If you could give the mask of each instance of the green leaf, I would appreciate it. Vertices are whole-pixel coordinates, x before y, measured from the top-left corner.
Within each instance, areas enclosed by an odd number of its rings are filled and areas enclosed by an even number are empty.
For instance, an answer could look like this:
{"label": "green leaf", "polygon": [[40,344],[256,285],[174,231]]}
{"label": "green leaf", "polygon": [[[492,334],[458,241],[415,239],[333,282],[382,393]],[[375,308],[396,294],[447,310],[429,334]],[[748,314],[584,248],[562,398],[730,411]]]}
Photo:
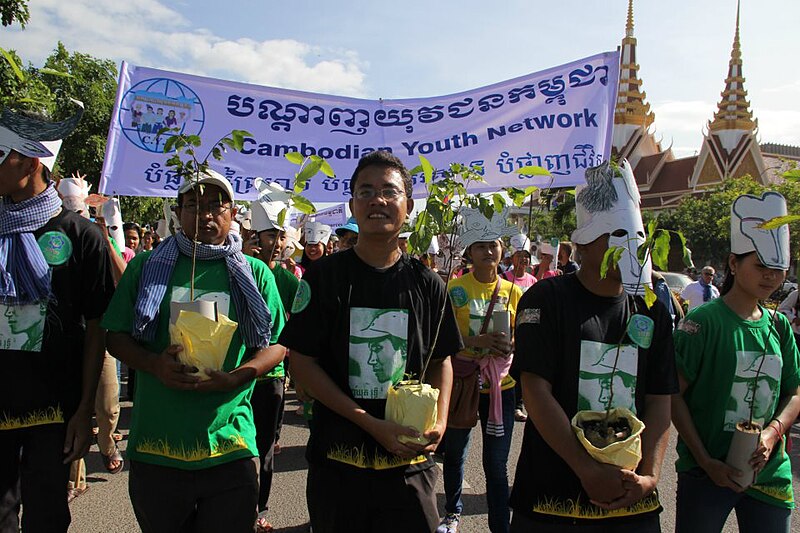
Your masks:
{"label": "green leaf", "polygon": [[318,173],[322,165],[321,161],[311,161],[296,175],[294,187],[294,192],[299,193],[304,190],[308,180]]}
{"label": "green leaf", "polygon": [[278,226],[283,226],[284,224],[287,213],[287,208],[283,208],[279,213],[277,218]]}
{"label": "green leaf", "polygon": [[494,211],[497,213],[501,212],[505,207],[505,200],[502,195],[498,193],[494,193],[492,196]]}
{"label": "green leaf", "polygon": [[220,148],[216,147],[212,149],[212,158],[213,156],[215,160],[221,161],[223,158],[222,152]]}
{"label": "green leaf", "polygon": [[600,279],[606,279],[607,275],[609,268],[610,268],[617,263],[614,261],[614,257],[617,247],[613,246],[608,248],[605,252],[601,263],[600,272]]}
{"label": "green leaf", "polygon": [[670,248],[670,236],[669,232],[662,230],[658,230],[651,253],[653,265],[654,263],[658,269],[663,271],[668,269],[668,259]]}
{"label": "green leaf", "polygon": [[11,53],[4,49],[5,48],[0,48],[0,52],[4,57],[8,63],[14,73],[20,82],[25,82],[26,78],[20,67],[15,60]]}
{"label": "green leaf", "polygon": [[245,137],[252,137],[251,133],[245,130],[235,130],[237,129],[231,131],[231,138],[233,145],[232,147],[238,152],[242,152],[241,151],[243,147],[243,142]]}
{"label": "green leaf", "polygon": [[800,169],[796,168],[787,171],[782,174],[783,179],[790,181],[800,181]]}
{"label": "green leaf", "polygon": [[650,309],[657,299],[657,295],[654,292],[649,285],[644,285],[645,292],[644,299],[648,309]]}
{"label": "green leaf", "polygon": [[520,168],[517,172],[517,174],[527,176],[550,176],[551,174],[549,171],[539,166],[535,166],[531,165]]}
{"label": "green leaf", "polygon": [[681,243],[681,250],[682,258],[683,262],[686,267],[693,267],[694,265],[691,257],[691,253],[689,249],[686,244],[686,238],[682,232],[678,231],[671,232],[678,236]]}
{"label": "green leaf", "polygon": [[[533,186],[528,186],[524,191],[525,197],[530,196],[534,193],[539,190],[539,187]],[[574,190],[573,193],[574,195]]]}
{"label": "green leaf", "polygon": [[304,158],[299,152],[290,152],[286,153],[284,157],[290,162],[297,165],[302,165]]}
{"label": "green leaf", "polygon": [[564,191],[564,193],[568,195],[574,196],[576,195],[576,191],[573,187],[573,189],[569,189]]}
{"label": "green leaf", "polygon": [[409,172],[412,176],[414,175],[422,172],[422,165],[418,165],[414,167],[410,169],[409,168]]}
{"label": "green leaf", "polygon": [[52,75],[67,78],[76,78],[71,73],[65,72],[49,68],[42,68],[38,71],[43,74]]}
{"label": "green leaf", "polygon": [[173,149],[179,137],[177,136],[172,136],[166,140],[164,147],[164,152],[166,153],[170,153]]}
{"label": "green leaf", "polygon": [[774,217],[774,218],[767,220],[756,226],[756,228],[764,230],[773,230],[778,228],[784,225],[796,222],[800,219],[800,215],[786,215],[784,216]]}
{"label": "green leaf", "polygon": [[300,195],[293,195],[292,198],[293,203],[293,207],[302,213],[307,214],[313,214],[317,212],[316,208],[313,203],[308,200]]}
{"label": "green leaf", "polygon": [[657,227],[657,219],[655,218],[648,223],[647,233],[648,237],[654,235]]}
{"label": "green leaf", "polygon": [[421,155],[419,157],[421,164],[422,169],[424,173],[425,183],[429,184],[431,183],[434,171],[434,168],[428,159]]}
{"label": "green leaf", "polygon": [[321,159],[321,165],[320,170],[323,174],[329,178],[334,178],[335,174],[331,166],[325,159]]}

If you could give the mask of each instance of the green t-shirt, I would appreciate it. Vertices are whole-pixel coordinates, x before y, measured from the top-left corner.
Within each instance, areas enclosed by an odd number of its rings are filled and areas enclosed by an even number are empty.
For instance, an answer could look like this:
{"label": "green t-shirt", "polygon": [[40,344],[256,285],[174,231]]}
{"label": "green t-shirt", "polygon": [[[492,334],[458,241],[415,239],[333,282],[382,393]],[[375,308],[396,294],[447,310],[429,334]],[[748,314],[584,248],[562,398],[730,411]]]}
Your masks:
{"label": "green t-shirt", "polygon": [[[749,419],[749,401],[755,400],[754,421],[766,425],[773,417],[780,397],[795,390],[800,382],[798,351],[787,319],[779,313],[771,327],[772,313],[762,307],[763,317],[756,321],[748,321],[741,318],[727,306],[721,297],[707,303],[689,313],[674,334],[677,366],[689,385],[684,396],[699,436],[711,457],[725,461],[736,423]],[[774,450],[770,459],[746,493],[757,499],[783,508],[793,508],[792,474],[789,456],[781,443]],[[685,443],[678,439],[676,470],[682,472],[698,466]],[[754,378],[757,372],[759,376],[757,385]]]}
{"label": "green t-shirt", "polygon": [[[177,390],[165,387],[152,373],[138,372],[127,455],[133,460],[188,470],[202,469],[239,459],[258,455],[255,439],[255,429],[250,401],[254,380],[230,392],[205,392]],[[103,319],[102,327],[115,332],[131,332],[134,319],[134,310],[142,269],[151,252],[142,252],[129,263]],[[224,260],[196,262],[195,299],[217,300],[219,312],[237,322],[236,308],[231,298],[228,271]],[[189,301],[191,269],[191,259],[180,254],[159,310],[157,333],[153,342],[144,343],[145,348],[159,354],[169,345],[169,301]],[[270,310],[272,319],[270,344],[276,343],[285,322],[285,316],[272,273],[262,261],[246,256],[252,268],[254,278]],[[223,367],[226,372],[237,367],[249,356],[237,328],[232,338]]]}
{"label": "green t-shirt", "polygon": [[[299,285],[299,281],[293,274],[276,262],[276,266],[270,270],[273,273],[283,307],[286,312],[290,310]],[[281,378],[285,377],[285,373],[284,362],[282,361],[260,379]]]}

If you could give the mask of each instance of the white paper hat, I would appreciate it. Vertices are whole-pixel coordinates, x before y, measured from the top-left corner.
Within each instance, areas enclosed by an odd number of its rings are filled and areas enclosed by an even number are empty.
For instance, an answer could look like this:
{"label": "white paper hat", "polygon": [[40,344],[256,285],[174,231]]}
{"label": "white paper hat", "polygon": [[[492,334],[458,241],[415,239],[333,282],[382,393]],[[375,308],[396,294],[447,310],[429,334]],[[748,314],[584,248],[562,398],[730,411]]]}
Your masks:
{"label": "white paper hat", "polygon": [[531,247],[530,239],[524,234],[520,233],[520,234],[513,235],[510,239],[510,246],[514,253],[521,251],[525,251],[530,253],[530,245]]}
{"label": "white paper hat", "polygon": [[101,205],[101,216],[105,219],[105,223],[110,235],[114,238],[120,248],[125,247],[125,241],[123,229],[123,221],[119,201],[117,198],[111,198]]}
{"label": "white paper hat", "polygon": [[432,255],[436,255],[438,254],[440,249],[438,240],[436,237],[432,238],[429,246],[427,250],[427,253]]}
{"label": "white paper hat", "polygon": [[91,187],[84,179],[78,178],[63,178],[57,182],[56,188],[62,197],[70,197],[68,196],[79,197],[84,200],[89,195],[89,191]]}
{"label": "white paper hat", "polygon": [[499,213],[494,213],[491,220],[487,219],[478,209],[464,208],[460,212],[462,219],[461,230],[459,236],[461,243],[465,248],[476,242],[485,242],[494,241],[514,234],[518,231],[516,227],[508,225],[507,220],[508,208]]}
{"label": "white paper hat", "polygon": [[[617,265],[621,274],[623,287],[630,294],[644,294],[644,285],[651,285],[651,264],[649,258],[643,265],[639,262],[637,252],[640,245],[644,243],[645,237],[640,208],[640,196],[631,167],[624,158],[617,169],[612,168],[608,161],[586,170],[586,185],[576,187],[576,206],[577,228],[572,234],[571,241],[577,244],[588,244],[605,234],[609,234],[608,247],[619,246],[625,250]],[[623,230],[624,236],[615,237],[613,233]]]}
{"label": "white paper hat", "polygon": [[558,253],[559,243],[558,239],[554,238],[543,242],[540,244],[539,251],[540,254],[546,254],[550,255],[555,258]]}
{"label": "white paper hat", "polygon": [[252,209],[249,208],[243,205],[237,205],[237,211],[235,216],[235,220],[240,224],[241,228],[248,230],[252,230],[251,220],[252,222]]}
{"label": "white paper hat", "polygon": [[27,157],[37,157],[51,172],[62,143],[62,139],[69,135],[75,128],[80,121],[84,108],[82,103],[76,100],[72,100],[79,108],[75,115],[61,122],[50,122],[34,118],[11,111],[8,107],[4,108],[0,118],[0,150],[3,154],[0,158],[0,165],[4,161],[10,151],[13,150]]}
{"label": "white paper hat", "polygon": [[[270,229],[279,229],[285,231],[289,224],[288,210],[291,193],[287,191],[280,185],[273,182],[267,183],[262,178],[257,178],[254,183],[258,193],[257,200],[251,203],[251,227],[254,231],[259,232]],[[283,225],[279,225],[278,220],[280,212],[285,209],[287,210]]]}
{"label": "white paper hat", "polygon": [[329,239],[332,231],[331,227],[322,223],[309,221],[305,225],[304,229],[305,241],[308,244],[316,244],[320,242],[324,245],[327,245]]}
{"label": "white paper hat", "polygon": [[297,250],[301,250],[304,248],[300,243],[300,233],[298,229],[293,227],[289,226],[286,231],[286,245],[284,249],[283,258],[285,259],[291,257]]}
{"label": "white paper hat", "polygon": [[240,224],[234,220],[232,220],[230,226],[229,233],[235,233],[239,235],[241,235]]}
{"label": "white paper hat", "polygon": [[773,230],[758,229],[758,225],[773,218],[788,215],[787,206],[785,198],[777,192],[768,191],[759,196],[746,194],[738,197],[731,206],[731,252],[735,254],[743,254],[755,251],[763,265],[773,269],[788,270],[790,261],[789,249],[789,227],[785,224]]}
{"label": "white paper hat", "polygon": [[398,235],[398,239],[408,239],[412,233],[413,232],[403,232]]}

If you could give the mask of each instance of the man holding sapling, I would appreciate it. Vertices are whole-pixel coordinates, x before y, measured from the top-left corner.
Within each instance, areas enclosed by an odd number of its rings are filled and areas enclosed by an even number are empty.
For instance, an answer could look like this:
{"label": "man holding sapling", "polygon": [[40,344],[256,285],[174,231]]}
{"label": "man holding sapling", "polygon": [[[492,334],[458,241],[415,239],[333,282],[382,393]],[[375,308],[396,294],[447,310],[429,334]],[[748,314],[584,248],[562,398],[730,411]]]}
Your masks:
{"label": "man holding sapling", "polygon": [[[258,490],[258,454],[250,398],[256,378],[276,366],[283,358],[285,349],[275,343],[284,323],[283,309],[272,273],[262,261],[242,255],[239,235],[230,232],[234,193],[229,181],[211,169],[183,184],[179,190],[176,210],[182,230],[164,241],[152,252],[139,253],[128,265],[102,323],[108,330],[108,351],[138,372],[127,457],[131,459],[129,494],[139,524],[144,532],[213,531],[252,532],[255,521]],[[179,360],[183,347],[170,341],[171,303],[200,301],[215,302],[217,320],[203,323],[224,324],[232,320],[238,324],[228,344],[217,346],[223,361],[220,369],[207,368],[200,370]],[[221,337],[211,332],[210,341]],[[182,310],[179,320],[187,316]]]}
{"label": "man holding sapling", "polygon": [[[577,227],[571,238],[581,254],[582,264],[576,275],[555,277],[538,282],[525,293],[517,309],[515,368],[520,371],[525,405],[529,415],[511,497],[513,531],[579,531],[584,526],[595,526],[596,530],[641,532],[660,531],[658,515],[661,509],[656,489],[670,426],[670,395],[678,391],[670,319],[661,305],[649,307],[639,295],[644,294],[644,284],[650,282],[650,262],[640,263],[636,251],[645,239],[639,208],[639,194],[629,166],[625,161],[618,169],[606,163],[586,171],[587,184],[577,194]],[[629,470],[593,459],[578,439],[570,421],[584,404],[604,418],[607,408],[626,407],[647,426],[641,436],[641,459],[636,467]],[[621,257],[601,276],[601,268],[607,249],[620,246]]]}
{"label": "man holding sapling", "polygon": [[[373,152],[361,159],[349,183],[353,196],[349,205],[359,227],[358,243],[352,248],[320,259],[305,273],[292,306],[292,315],[280,339],[292,352],[292,372],[299,385],[316,400],[306,456],[309,462],[307,498],[313,532],[433,532],[439,523],[434,487],[437,471],[431,456],[446,427],[452,374],[449,356],[461,348],[460,337],[444,285],[437,275],[398,249],[398,234],[413,206],[411,176],[400,160],[388,152]],[[420,432],[384,419],[389,390],[404,374],[419,380],[424,371],[423,381],[438,389],[438,420],[432,429]]]}

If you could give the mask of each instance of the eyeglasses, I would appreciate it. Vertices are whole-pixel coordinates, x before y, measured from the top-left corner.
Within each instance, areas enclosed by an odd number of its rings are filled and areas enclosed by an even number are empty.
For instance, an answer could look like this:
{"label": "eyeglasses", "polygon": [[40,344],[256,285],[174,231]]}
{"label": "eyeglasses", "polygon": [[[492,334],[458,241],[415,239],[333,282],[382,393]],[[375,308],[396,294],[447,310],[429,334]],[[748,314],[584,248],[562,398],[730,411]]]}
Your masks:
{"label": "eyeglasses", "polygon": [[206,212],[216,216],[223,214],[227,210],[231,209],[232,205],[230,204],[225,204],[217,202],[213,202],[206,205],[185,205],[180,207],[191,216],[200,212]]}
{"label": "eyeglasses", "polygon": [[388,187],[378,190],[364,187],[366,188],[361,188],[355,191],[353,197],[359,200],[369,200],[375,198],[376,196],[388,201],[394,200],[399,197],[404,195],[405,193],[399,189],[394,187]]}

